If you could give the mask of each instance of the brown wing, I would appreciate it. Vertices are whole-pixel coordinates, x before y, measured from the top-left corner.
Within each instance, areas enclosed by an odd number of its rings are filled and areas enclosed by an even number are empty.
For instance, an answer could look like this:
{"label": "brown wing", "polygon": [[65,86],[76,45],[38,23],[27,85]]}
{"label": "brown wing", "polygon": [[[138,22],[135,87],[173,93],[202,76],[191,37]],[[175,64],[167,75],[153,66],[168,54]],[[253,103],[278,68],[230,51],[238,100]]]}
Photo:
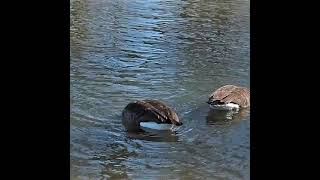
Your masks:
{"label": "brown wing", "polygon": [[231,103],[229,102],[235,103],[241,106],[242,107],[246,107],[250,106],[250,92],[246,88],[242,88],[238,87],[240,88],[235,89],[226,96],[226,97],[220,100],[225,103]]}
{"label": "brown wing", "polygon": [[221,100],[228,96],[232,92],[237,88],[239,87],[232,85],[226,85],[224,86],[219,88],[212,93],[209,97],[210,99]]}
{"label": "brown wing", "polygon": [[161,121],[158,123],[167,123],[168,121],[170,122],[166,114],[160,109],[156,106],[155,106],[152,104],[144,100],[145,101],[136,101],[135,103],[140,106],[141,110],[142,108],[144,112],[151,113],[159,120]]}
{"label": "brown wing", "polygon": [[247,88],[243,87],[240,87],[232,85],[226,85],[222,87],[221,87],[215,91],[210,95],[209,99],[218,100],[225,103],[230,103],[230,102],[238,104],[242,107],[246,107],[250,106],[250,92]]}
{"label": "brown wing", "polygon": [[152,105],[154,112],[155,113],[161,117],[161,118],[165,120],[164,122],[167,123],[171,123],[176,125],[180,125],[182,124],[179,119],[177,115],[169,106],[162,102],[158,100],[152,100],[148,99],[143,101],[151,105]]}

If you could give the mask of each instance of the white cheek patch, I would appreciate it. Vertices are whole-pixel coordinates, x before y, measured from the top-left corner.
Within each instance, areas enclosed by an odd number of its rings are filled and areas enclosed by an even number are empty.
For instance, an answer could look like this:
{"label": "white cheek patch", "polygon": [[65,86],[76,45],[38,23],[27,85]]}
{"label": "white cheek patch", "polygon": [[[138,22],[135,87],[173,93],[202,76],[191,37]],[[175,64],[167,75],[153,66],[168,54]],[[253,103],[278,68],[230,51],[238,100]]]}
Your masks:
{"label": "white cheek patch", "polygon": [[160,124],[153,122],[140,122],[140,126],[144,128],[154,129],[159,130],[169,130],[171,129],[173,125],[171,124]]}

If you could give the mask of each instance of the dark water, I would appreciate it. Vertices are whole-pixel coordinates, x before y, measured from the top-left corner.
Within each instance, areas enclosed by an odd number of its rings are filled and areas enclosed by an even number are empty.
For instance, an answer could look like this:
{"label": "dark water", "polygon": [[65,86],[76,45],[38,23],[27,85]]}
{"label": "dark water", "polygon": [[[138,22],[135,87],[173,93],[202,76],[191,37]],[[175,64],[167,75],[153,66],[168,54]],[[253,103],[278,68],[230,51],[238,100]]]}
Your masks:
{"label": "dark water", "polygon": [[[250,179],[250,112],[242,111],[232,117],[228,114],[210,111],[205,103],[207,96],[213,90],[225,84],[235,84],[249,87],[250,41],[249,1],[244,0],[71,0],[71,25],[70,30],[71,74],[71,117],[70,121],[71,131],[70,141],[71,179]],[[121,111],[129,101],[145,98],[161,99],[174,107],[184,123],[175,133],[167,132],[155,134],[127,134],[121,124]]]}

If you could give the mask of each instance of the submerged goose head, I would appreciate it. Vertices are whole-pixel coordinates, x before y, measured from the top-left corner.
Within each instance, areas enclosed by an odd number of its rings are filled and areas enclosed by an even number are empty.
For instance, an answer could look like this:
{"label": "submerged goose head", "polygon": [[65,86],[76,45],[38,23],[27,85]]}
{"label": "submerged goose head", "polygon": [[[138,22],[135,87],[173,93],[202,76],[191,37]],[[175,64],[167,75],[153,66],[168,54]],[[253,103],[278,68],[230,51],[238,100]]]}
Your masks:
{"label": "submerged goose head", "polygon": [[216,90],[210,95],[208,100],[207,102],[210,106],[212,109],[229,110],[237,110],[241,108],[246,108],[250,106],[250,90],[247,88],[238,86],[230,85],[226,85],[221,87]]}
{"label": "submerged goose head", "polygon": [[124,109],[122,113],[122,123],[127,130],[130,131],[137,131],[141,130],[141,126],[146,126],[150,128],[155,125],[162,126],[160,129],[165,128],[163,127],[167,125],[171,126],[172,124],[178,126],[182,125],[182,123],[177,115],[169,106],[162,102],[158,100],[150,100],[146,99],[148,100],[142,100],[133,102],[128,104]]}

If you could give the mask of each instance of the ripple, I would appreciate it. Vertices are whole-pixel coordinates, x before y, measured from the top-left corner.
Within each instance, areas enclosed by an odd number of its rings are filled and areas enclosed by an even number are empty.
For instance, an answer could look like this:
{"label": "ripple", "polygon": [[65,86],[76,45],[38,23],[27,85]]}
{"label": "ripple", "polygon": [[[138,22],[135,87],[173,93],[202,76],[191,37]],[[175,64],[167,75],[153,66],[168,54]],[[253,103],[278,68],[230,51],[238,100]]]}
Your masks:
{"label": "ripple", "polygon": [[[212,1],[200,0],[181,1],[167,0],[134,1],[128,0],[113,1],[109,0],[94,1],[90,0],[72,0],[70,4],[70,93],[71,115],[70,119],[71,133],[70,139],[71,179],[141,179],[141,173],[145,179],[249,179],[250,159],[250,113],[245,116],[232,116],[232,120],[226,120],[223,116],[219,122],[216,117],[212,119],[205,103],[208,94],[214,89],[225,84],[250,85],[250,10],[249,1],[243,0]],[[162,99],[176,110],[184,125],[176,128],[171,132],[140,134],[127,134],[121,124],[121,113],[126,104],[137,99],[146,98]]]}

